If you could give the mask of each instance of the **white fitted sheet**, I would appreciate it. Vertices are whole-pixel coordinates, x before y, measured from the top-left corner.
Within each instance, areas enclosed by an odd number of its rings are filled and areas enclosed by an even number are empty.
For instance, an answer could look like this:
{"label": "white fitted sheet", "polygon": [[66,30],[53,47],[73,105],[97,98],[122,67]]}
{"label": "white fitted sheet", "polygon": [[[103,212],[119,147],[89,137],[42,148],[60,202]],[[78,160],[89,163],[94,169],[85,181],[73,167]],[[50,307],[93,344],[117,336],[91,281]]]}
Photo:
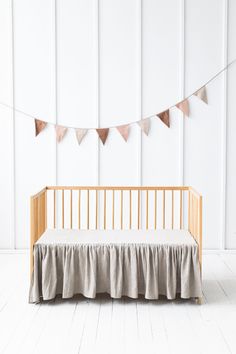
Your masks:
{"label": "white fitted sheet", "polygon": [[196,244],[195,240],[187,230],[175,230],[169,229],[161,230],[87,230],[65,229],[47,229],[42,235],[36,243],[37,244],[43,244],[47,245],[52,244],[155,244],[190,245]]}

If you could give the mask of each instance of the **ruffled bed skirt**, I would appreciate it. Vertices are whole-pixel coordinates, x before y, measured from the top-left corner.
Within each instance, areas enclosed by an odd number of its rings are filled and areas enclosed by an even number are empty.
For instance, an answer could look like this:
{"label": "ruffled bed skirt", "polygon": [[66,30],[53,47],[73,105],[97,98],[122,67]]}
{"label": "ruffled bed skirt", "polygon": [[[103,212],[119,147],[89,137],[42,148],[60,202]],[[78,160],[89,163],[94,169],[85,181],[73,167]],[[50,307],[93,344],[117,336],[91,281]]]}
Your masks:
{"label": "ruffled bed skirt", "polygon": [[161,245],[139,244],[102,244],[98,245],[84,244],[69,245],[63,244],[43,245],[37,243],[34,247],[34,270],[32,276],[29,297],[29,303],[36,303],[42,300],[50,300],[60,294],[64,298],[70,298],[77,294],[81,294],[89,298],[95,298],[97,293],[108,293],[113,298],[118,298],[125,296],[136,299],[140,293],[147,299],[158,299],[159,295],[164,295],[169,299],[174,299],[179,292],[181,298],[202,297],[201,280],[197,245]]}

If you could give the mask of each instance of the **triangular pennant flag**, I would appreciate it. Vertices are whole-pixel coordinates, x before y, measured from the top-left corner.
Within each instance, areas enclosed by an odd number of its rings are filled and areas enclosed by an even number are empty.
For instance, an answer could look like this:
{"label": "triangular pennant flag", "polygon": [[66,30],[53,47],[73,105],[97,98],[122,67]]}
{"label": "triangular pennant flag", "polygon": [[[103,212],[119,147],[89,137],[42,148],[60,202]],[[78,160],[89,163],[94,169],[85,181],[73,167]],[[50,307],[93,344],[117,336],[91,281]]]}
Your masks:
{"label": "triangular pennant flag", "polygon": [[47,124],[47,122],[36,119],[35,120],[35,136],[36,136],[42,132],[46,126]]}
{"label": "triangular pennant flag", "polygon": [[186,99],[182,101],[177,104],[176,103],[176,107],[180,109],[185,115],[189,116],[189,104],[187,99]]}
{"label": "triangular pennant flag", "polygon": [[101,140],[104,146],[109,132],[109,128],[99,128],[101,129],[96,129],[97,133],[98,133],[99,137]]}
{"label": "triangular pennant flag", "polygon": [[79,144],[80,145],[83,139],[87,133],[88,130],[86,129],[81,129],[77,128],[79,129],[75,129],[77,140]]}
{"label": "triangular pennant flag", "polygon": [[117,129],[120,133],[126,142],[127,142],[129,134],[129,129],[130,125],[129,124],[118,126],[116,127]]}
{"label": "triangular pennant flag", "polygon": [[168,126],[166,127],[170,127],[169,112],[169,110],[167,110],[165,111],[158,114],[157,113],[157,117],[159,117],[164,124]]}
{"label": "triangular pennant flag", "polygon": [[138,122],[137,122],[140,127],[145,134],[148,135],[150,127],[150,119],[148,118],[144,119],[143,119]]}
{"label": "triangular pennant flag", "polygon": [[203,87],[199,89],[199,90],[194,93],[194,95],[198,97],[200,99],[207,104],[208,104],[208,100],[207,95],[206,88],[204,85]]}
{"label": "triangular pennant flag", "polygon": [[67,128],[62,126],[57,125],[55,126],[56,136],[57,141],[59,144],[65,135],[67,131]]}

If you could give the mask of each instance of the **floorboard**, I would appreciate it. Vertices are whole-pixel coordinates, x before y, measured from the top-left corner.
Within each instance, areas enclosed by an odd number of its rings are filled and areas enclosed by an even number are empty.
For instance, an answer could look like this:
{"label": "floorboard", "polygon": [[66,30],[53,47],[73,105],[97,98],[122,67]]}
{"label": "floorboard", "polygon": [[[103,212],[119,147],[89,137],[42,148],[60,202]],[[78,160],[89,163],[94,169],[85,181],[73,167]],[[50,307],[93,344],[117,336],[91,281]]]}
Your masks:
{"label": "floorboard", "polygon": [[235,320],[236,316],[236,254],[204,254],[203,259],[203,303],[200,307],[192,300],[182,300],[168,301],[163,298],[157,301],[148,301],[141,297],[136,300],[126,298],[118,299],[112,299],[107,295],[98,295],[96,299],[88,299],[78,296],[70,300],[62,300],[59,296],[56,300],[36,305],[28,304],[29,273],[28,272],[28,254],[5,254],[0,254],[0,353],[9,354],[21,353],[28,354],[94,354],[147,353],[176,354],[193,353],[236,354]]}

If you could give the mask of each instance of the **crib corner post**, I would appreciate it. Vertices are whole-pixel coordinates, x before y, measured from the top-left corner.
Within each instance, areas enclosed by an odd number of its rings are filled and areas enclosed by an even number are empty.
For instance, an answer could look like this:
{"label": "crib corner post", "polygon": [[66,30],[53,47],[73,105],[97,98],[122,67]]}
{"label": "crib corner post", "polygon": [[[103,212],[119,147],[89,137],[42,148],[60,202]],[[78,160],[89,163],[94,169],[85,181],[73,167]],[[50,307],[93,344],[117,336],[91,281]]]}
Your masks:
{"label": "crib corner post", "polygon": [[199,241],[199,260],[201,272],[202,275],[202,196],[199,196],[199,221],[198,219],[199,224],[198,227],[199,233],[198,237]]}
{"label": "crib corner post", "polygon": [[34,199],[32,196],[30,199],[30,278],[33,270],[33,247],[34,245],[37,232],[37,223],[36,225],[37,219],[37,209],[36,211],[37,205],[37,199]]}

